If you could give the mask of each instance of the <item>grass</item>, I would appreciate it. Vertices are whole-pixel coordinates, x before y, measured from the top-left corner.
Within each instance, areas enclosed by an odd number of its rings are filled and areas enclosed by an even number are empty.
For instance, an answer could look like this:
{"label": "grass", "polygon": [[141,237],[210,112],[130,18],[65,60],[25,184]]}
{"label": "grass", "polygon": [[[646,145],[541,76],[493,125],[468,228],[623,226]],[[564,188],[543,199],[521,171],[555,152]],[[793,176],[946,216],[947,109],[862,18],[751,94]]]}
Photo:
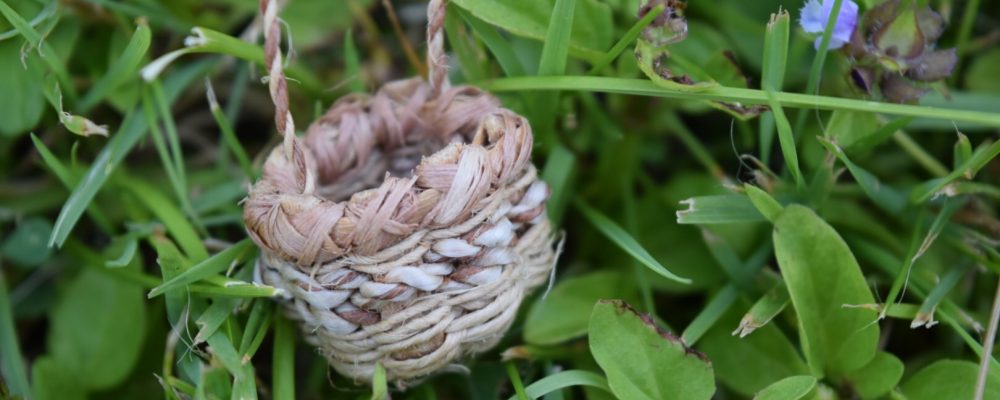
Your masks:
{"label": "grass", "polygon": [[[518,318],[497,347],[401,390],[378,368],[372,385],[359,385],[331,370],[276,301],[288,292],[253,282],[259,252],[244,230],[240,200],[260,173],[263,156],[278,142],[262,75],[263,47],[252,36],[257,4],[232,0],[162,2],[154,0],[0,1],[0,263],[0,397],[47,398],[503,399],[706,398],[753,398],[755,392],[793,390],[870,398],[992,398],[1000,388],[1000,365],[991,354],[997,329],[1000,219],[1000,91],[976,71],[993,69],[1000,5],[981,1],[920,2],[952,14],[938,48],[956,48],[961,62],[947,81],[948,95],[932,94],[913,104],[895,104],[851,88],[849,56],[828,48],[831,29],[816,40],[798,27],[801,0],[691,2],[686,12],[686,39],[658,47],[652,37],[678,38],[669,1],[638,17],[635,2],[579,0],[452,0],[445,26],[455,84],[473,84],[496,94],[505,106],[529,119],[535,135],[534,161],[551,190],[546,211],[565,241],[552,286],[528,297]],[[343,95],[368,92],[388,81],[420,74],[423,39],[422,1],[293,0],[281,14],[293,53],[287,66],[292,109],[297,121],[310,121]],[[83,121],[108,126],[110,137],[80,134]],[[634,55],[638,42],[662,58],[646,65]],[[863,11],[879,2],[858,1]]]}

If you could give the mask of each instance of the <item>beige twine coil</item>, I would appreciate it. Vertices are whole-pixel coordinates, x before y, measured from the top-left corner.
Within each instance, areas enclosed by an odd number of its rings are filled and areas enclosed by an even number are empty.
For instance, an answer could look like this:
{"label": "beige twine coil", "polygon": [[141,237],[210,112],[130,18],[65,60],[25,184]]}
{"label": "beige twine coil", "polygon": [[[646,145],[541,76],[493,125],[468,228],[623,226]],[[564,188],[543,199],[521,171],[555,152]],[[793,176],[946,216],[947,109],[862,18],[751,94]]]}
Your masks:
{"label": "beige twine coil", "polygon": [[370,381],[377,362],[385,368],[388,378],[401,384],[452,364],[462,355],[485,351],[498,343],[510,325],[525,294],[547,280],[557,257],[544,205],[550,190],[538,177],[531,161],[532,131],[524,117],[502,107],[496,98],[472,86],[449,87],[443,45],[444,0],[431,0],[428,9],[428,83],[418,78],[388,83],[372,96],[352,95],[340,99],[298,139],[288,107],[287,86],[282,67],[277,1],[261,0],[269,88],[276,107],[275,121],[285,140],[265,161],[262,178],[252,186],[244,207],[244,218],[249,235],[263,251],[257,267],[257,281],[286,291],[285,314],[299,322],[308,342],[317,347],[339,373],[359,381]]}

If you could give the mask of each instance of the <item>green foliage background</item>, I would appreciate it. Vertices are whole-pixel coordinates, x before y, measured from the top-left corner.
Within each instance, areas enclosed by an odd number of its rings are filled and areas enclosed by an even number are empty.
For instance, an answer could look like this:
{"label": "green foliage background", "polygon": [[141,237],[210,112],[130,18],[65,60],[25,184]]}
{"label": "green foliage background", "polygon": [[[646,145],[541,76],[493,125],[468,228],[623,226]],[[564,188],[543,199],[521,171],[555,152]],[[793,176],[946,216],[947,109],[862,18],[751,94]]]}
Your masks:
{"label": "green foliage background", "polygon": [[[975,0],[915,0],[940,12],[949,23],[939,47],[957,47],[961,62],[942,93],[930,93],[917,105],[888,104],[852,88],[848,75],[851,60],[838,52],[818,53],[796,23],[800,0],[690,0],[687,9],[689,38],[668,47],[667,67],[700,83],[692,88],[654,75],[632,55],[639,32],[653,18],[637,19],[640,0],[451,0],[446,29],[454,82],[478,85],[499,95],[506,106],[528,117],[536,134],[535,161],[553,190],[548,213],[567,237],[552,289],[527,298],[516,323],[496,350],[463,360],[468,370],[436,374],[402,392],[377,375],[374,387],[358,386],[336,375],[275,308],[273,288],[250,284],[257,251],[243,231],[240,204],[266,150],[277,143],[266,86],[260,83],[262,51],[253,31],[258,2],[243,0],[0,0],[0,397],[49,399],[108,398],[403,398],[407,399],[584,398],[663,399],[972,398],[985,364],[983,398],[1000,399],[1000,363],[982,353],[995,332],[994,304],[1000,267],[1000,140],[1000,46],[1000,3]],[[288,66],[293,112],[301,129],[340,96],[418,73],[423,66],[405,55],[407,46],[423,51],[424,2],[391,2],[402,28],[394,31],[385,3],[368,0],[292,0],[283,12],[295,54]],[[758,117],[737,117],[720,109],[719,102],[769,108]],[[139,70],[174,50],[178,59],[143,80]],[[186,36],[204,41],[184,50]],[[92,134],[106,124],[109,137]],[[865,0],[863,11],[881,1]]]}

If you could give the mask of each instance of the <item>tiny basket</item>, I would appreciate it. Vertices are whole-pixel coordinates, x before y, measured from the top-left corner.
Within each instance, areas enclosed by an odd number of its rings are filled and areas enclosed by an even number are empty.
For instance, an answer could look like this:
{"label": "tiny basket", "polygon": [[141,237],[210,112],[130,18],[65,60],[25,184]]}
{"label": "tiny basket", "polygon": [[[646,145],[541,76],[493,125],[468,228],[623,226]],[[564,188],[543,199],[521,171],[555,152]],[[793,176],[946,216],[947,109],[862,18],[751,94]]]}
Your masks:
{"label": "tiny basket", "polygon": [[526,119],[502,107],[495,97],[472,86],[449,87],[445,76],[442,31],[445,3],[433,0],[428,8],[430,82],[417,78],[387,83],[372,96],[352,95],[340,99],[299,138],[294,136],[281,62],[276,2],[261,1],[265,33],[265,49],[271,93],[275,101],[277,126],[283,130],[284,144],[275,148],[265,160],[262,177],[253,185],[243,208],[248,234],[263,251],[256,268],[257,281],[285,290],[285,315],[299,322],[308,342],[317,347],[339,373],[359,381],[370,381],[378,362],[385,368],[388,379],[401,383],[422,377],[457,361],[462,355],[484,351],[496,345],[509,327],[525,294],[548,279],[558,255],[544,205],[550,191],[531,164],[532,132]]}

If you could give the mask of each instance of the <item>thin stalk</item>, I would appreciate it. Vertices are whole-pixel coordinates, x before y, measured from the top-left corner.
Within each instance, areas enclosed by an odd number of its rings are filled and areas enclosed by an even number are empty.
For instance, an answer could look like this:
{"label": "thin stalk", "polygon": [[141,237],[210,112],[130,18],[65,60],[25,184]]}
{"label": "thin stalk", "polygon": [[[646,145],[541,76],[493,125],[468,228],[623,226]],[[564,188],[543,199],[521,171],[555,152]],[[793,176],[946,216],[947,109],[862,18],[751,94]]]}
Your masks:
{"label": "thin stalk", "polygon": [[919,164],[936,177],[945,177],[949,172],[947,168],[925,150],[905,132],[898,130],[893,134],[893,138],[896,143]]}
{"label": "thin stalk", "polygon": [[518,372],[515,363],[512,361],[508,361],[506,367],[508,375],[511,380],[511,383],[515,390],[518,400],[529,400],[520,376]]}
{"label": "thin stalk", "polygon": [[997,290],[995,296],[992,308],[991,315],[986,336],[984,340],[981,360],[974,399],[977,400],[982,400],[984,396],[988,373],[990,366],[990,362],[998,327],[998,323],[1000,323],[1000,282],[998,282]]}
{"label": "thin stalk", "polygon": [[[958,63],[960,64],[963,56],[968,52],[970,39],[978,9],[980,4],[980,0],[969,0],[966,4],[963,14],[956,43],[958,57]],[[961,65],[955,65],[955,71],[961,71]],[[957,77],[957,73],[950,78],[953,82]]]}
{"label": "thin stalk", "polygon": [[[738,102],[747,105],[768,104],[768,95],[765,91],[720,86],[699,91],[680,90],[661,87],[650,81],[642,79],[579,76],[532,76],[500,78],[475,84],[488,91],[500,92],[511,91],[544,91],[563,90],[588,91],[637,95],[689,100],[702,100],[732,102]],[[873,101],[783,92],[773,92],[775,99],[785,107],[868,112],[892,115],[951,120],[995,127],[1000,127],[1000,113],[970,111],[956,109],[886,103]]]}
{"label": "thin stalk", "polygon": [[[812,64],[808,81],[806,93],[811,94],[817,94],[819,83],[826,58],[830,41],[842,7],[843,0],[834,0],[834,2],[818,49]],[[800,110],[798,113],[794,131],[797,138],[797,133],[802,131],[805,124],[808,113],[804,110]]]}
{"label": "thin stalk", "polygon": [[389,0],[383,0],[382,4],[386,11],[394,31],[408,61],[411,65],[418,73],[421,77],[427,77],[427,66],[423,63],[404,33],[393,6]]}

